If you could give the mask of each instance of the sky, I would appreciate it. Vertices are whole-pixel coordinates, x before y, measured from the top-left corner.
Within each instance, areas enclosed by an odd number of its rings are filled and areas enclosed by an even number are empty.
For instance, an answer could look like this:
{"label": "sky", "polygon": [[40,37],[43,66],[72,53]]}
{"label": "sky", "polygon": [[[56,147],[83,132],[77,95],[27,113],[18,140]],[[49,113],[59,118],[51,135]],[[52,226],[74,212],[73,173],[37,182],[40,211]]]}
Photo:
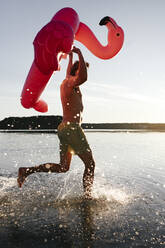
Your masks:
{"label": "sky", "polygon": [[3,0],[1,3],[0,14],[1,18],[0,25],[1,34],[0,41],[0,83],[1,87],[0,96],[0,120],[12,116],[57,115],[62,115],[59,87],[64,78],[68,60],[61,61],[61,71],[54,73],[44,91],[41,97],[48,102],[49,109],[47,113],[42,114],[32,109],[24,109],[20,103],[20,97],[23,86],[34,57],[33,42],[36,35],[43,26],[47,24],[57,11],[65,7],[73,7],[78,14],[81,22],[85,23],[94,33],[98,39],[103,45],[107,45],[107,30],[105,26],[99,26],[99,21],[105,16],[109,16],[113,18],[124,31],[125,38],[123,46],[119,53],[113,58],[108,60],[103,60],[96,57],[83,45],[77,41],[74,41],[74,45],[80,48],[86,60],[90,63],[90,67],[88,71],[88,81],[81,86],[84,107],[83,122],[103,123],[104,122],[154,122],[165,123],[165,71],[164,67],[165,51],[165,17],[164,13],[165,7],[165,0],[90,0],[72,0],[68,1],[62,0],[27,0]]}

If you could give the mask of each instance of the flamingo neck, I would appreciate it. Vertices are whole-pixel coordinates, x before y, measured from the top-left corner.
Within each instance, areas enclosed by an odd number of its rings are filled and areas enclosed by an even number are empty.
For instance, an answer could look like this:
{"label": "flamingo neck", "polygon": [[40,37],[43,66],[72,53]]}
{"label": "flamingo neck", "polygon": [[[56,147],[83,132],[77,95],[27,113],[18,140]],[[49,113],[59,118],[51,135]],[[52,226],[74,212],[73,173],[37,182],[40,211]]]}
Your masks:
{"label": "flamingo neck", "polygon": [[112,26],[108,24],[106,26],[108,29],[108,44],[105,46],[102,45],[98,40],[94,34],[89,28],[88,26],[83,23],[80,23],[79,28],[75,36],[75,39],[80,42],[84,45],[96,56],[102,59],[109,59],[116,55],[120,50],[123,44],[124,36],[124,34],[121,28],[119,26],[118,29],[121,34],[120,33],[120,37],[116,37],[116,29],[114,28],[112,28]]}

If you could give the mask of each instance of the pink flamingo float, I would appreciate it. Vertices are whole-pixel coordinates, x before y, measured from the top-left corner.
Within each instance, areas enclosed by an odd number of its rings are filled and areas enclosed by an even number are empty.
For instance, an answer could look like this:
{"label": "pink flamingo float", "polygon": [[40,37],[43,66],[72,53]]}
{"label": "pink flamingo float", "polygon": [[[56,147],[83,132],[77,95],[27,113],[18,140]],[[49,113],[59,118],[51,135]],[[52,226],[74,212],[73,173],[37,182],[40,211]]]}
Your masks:
{"label": "pink flamingo float", "polygon": [[28,74],[22,91],[21,98],[21,103],[24,108],[33,108],[37,111],[42,112],[48,112],[48,106],[46,102],[40,99],[40,95],[41,95],[53,72],[59,70],[59,62],[61,53],[69,53],[72,47],[73,41],[76,40],[80,42],[84,45],[97,57],[103,59],[109,59],[115,56],[119,52],[122,47],[124,39],[124,33],[121,27],[118,26],[116,22],[112,18],[107,16],[102,19],[99,24],[107,26],[108,32],[108,44],[103,47],[88,26],[81,22],[80,23],[79,17],[75,10],[71,8],[63,8],[56,13],[49,23],[42,28],[38,33],[35,38],[33,43],[34,45],[34,60]]}

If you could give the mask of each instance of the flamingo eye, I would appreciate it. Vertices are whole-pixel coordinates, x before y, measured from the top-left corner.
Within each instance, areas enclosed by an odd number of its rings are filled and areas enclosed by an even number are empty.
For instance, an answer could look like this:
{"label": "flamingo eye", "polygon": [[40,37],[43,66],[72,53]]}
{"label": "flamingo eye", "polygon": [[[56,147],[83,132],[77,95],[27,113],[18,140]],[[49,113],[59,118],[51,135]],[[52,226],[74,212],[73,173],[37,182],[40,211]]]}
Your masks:
{"label": "flamingo eye", "polygon": [[116,36],[120,36],[120,33],[117,33]]}

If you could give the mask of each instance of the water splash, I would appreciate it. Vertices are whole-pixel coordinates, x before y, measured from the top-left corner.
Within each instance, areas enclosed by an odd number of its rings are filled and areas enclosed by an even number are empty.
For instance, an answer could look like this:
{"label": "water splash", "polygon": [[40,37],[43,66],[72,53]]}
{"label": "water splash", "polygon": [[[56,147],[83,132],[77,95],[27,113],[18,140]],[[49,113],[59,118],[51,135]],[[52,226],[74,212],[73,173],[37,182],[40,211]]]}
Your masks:
{"label": "water splash", "polygon": [[0,191],[1,195],[5,193],[5,192],[11,190],[15,185],[16,187],[17,183],[16,178],[10,177],[10,178],[2,176],[0,176],[0,188],[1,186]]}
{"label": "water splash", "polygon": [[96,199],[103,198],[104,198],[109,202],[117,202],[123,205],[124,205],[128,204],[131,200],[132,196],[126,193],[124,190],[116,188],[99,188],[94,191],[94,194],[93,194]]}
{"label": "water splash", "polygon": [[127,205],[132,201],[134,197],[133,193],[128,192],[128,190],[124,187],[115,186],[108,183],[107,182],[104,178],[97,178],[96,176],[93,191],[93,197],[98,200],[101,199],[110,203],[117,203],[123,205]]}

